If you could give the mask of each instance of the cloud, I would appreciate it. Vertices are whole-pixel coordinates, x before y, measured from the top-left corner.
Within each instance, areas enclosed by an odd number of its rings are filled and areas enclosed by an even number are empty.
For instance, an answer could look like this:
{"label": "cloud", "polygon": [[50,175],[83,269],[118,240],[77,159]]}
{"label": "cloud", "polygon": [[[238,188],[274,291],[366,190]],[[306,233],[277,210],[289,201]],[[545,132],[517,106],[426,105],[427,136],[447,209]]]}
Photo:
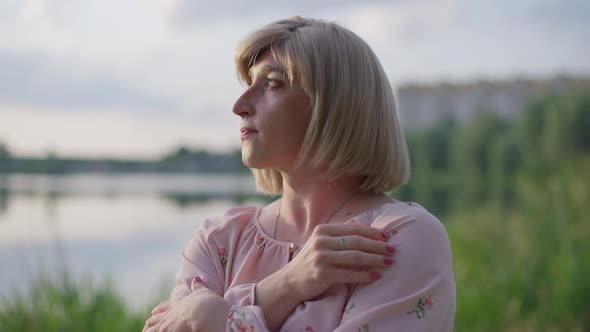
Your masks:
{"label": "cloud", "polygon": [[312,12],[322,12],[326,10],[338,10],[349,7],[363,7],[381,4],[386,6],[404,3],[429,2],[433,2],[433,0],[419,0],[415,1],[401,0],[369,0],[361,2],[354,0],[331,0],[315,1],[311,0],[295,1],[273,1],[269,0],[253,1],[230,1],[226,0],[216,1],[181,0],[177,3],[176,8],[172,13],[172,22],[180,25],[201,24],[205,21],[218,20],[223,20],[231,18],[237,18],[243,20],[249,17],[264,15],[270,12],[289,12],[300,15],[305,16]]}
{"label": "cloud", "polygon": [[563,26],[573,28],[586,27],[590,27],[590,20],[588,20],[588,14],[590,11],[590,2],[586,0],[570,0],[568,1],[549,1],[537,3],[530,8],[527,12],[528,16],[540,23],[548,23],[557,26]]}
{"label": "cloud", "polygon": [[582,29],[590,27],[590,20],[587,19],[587,14],[590,10],[590,3],[586,0],[546,0],[542,1],[534,0],[514,2],[507,0],[503,0],[492,2],[485,0],[458,0],[455,13],[455,21],[457,25],[461,25],[479,23],[475,26],[489,25],[493,25],[497,27],[501,27],[506,24],[513,25],[528,25],[539,31],[554,30],[574,32],[586,32]]}
{"label": "cloud", "polygon": [[172,100],[142,90],[106,73],[101,73],[67,64],[66,59],[58,61],[41,53],[19,53],[12,51],[0,50],[0,71],[2,75],[0,82],[0,99],[10,103],[32,105],[73,110],[82,110],[87,108],[110,107],[123,107],[132,109],[151,110],[173,110],[177,108],[176,103]]}

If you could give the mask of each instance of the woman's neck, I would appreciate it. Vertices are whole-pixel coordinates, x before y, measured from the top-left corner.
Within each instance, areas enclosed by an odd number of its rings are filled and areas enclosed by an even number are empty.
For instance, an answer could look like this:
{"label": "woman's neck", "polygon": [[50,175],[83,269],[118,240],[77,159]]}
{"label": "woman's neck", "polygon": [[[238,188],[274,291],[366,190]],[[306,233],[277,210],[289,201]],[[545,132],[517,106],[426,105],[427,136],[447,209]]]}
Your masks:
{"label": "woman's neck", "polygon": [[[330,182],[323,180],[321,176],[316,173],[307,171],[308,172],[296,172],[282,173],[283,177],[283,195],[280,203],[280,222],[284,224],[288,223],[289,228],[308,237],[316,226],[330,221],[331,223],[337,220],[339,213],[360,196],[367,195],[360,192],[360,187],[363,180],[359,177],[351,177],[343,178]],[[335,211],[339,209],[343,209],[340,211]]]}

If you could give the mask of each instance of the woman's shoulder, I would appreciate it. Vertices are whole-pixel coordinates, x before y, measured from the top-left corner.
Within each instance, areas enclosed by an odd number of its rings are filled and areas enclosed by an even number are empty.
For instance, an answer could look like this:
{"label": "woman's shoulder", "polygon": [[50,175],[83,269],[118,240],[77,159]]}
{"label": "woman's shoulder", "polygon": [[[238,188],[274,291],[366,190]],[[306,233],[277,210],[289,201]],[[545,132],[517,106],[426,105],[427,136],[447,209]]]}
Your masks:
{"label": "woman's shoulder", "polygon": [[410,241],[415,241],[415,245],[427,250],[427,248],[438,250],[450,251],[450,246],[447,232],[443,224],[439,219],[418,203],[412,202],[397,202],[384,205],[381,210],[374,216],[371,226],[382,229],[395,236],[400,236],[406,239],[406,244]]}
{"label": "woman's shoulder", "polygon": [[385,228],[398,227],[404,224],[419,224],[425,227],[430,227],[444,231],[444,226],[440,220],[421,205],[415,202],[407,202],[395,201],[381,206],[375,214],[372,221],[372,226],[380,228]]}
{"label": "woman's shoulder", "polygon": [[255,212],[260,208],[256,206],[238,206],[240,207],[235,207],[230,209],[226,211],[222,217],[226,219],[227,220],[242,220],[243,218],[244,217],[251,218]]}
{"label": "woman's shoulder", "polygon": [[235,207],[228,210],[223,214],[215,217],[205,219],[197,231],[197,233],[205,233],[206,237],[215,236],[226,234],[230,234],[243,231],[247,226],[255,226],[254,221],[255,215],[260,208],[256,206],[242,206],[238,207]]}

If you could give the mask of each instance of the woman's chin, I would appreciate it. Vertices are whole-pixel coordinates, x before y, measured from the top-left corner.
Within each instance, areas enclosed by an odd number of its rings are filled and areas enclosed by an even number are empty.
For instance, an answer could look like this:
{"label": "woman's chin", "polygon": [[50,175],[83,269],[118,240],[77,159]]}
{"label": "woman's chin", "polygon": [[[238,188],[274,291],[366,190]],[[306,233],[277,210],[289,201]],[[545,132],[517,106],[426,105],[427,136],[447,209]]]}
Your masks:
{"label": "woman's chin", "polygon": [[258,163],[250,159],[243,159],[243,161],[244,165],[251,169],[262,169],[269,168],[266,166],[262,163]]}
{"label": "woman's chin", "polygon": [[265,153],[261,153],[262,151],[253,149],[249,146],[243,146],[241,153],[243,162],[247,167],[257,169],[268,168],[268,161]]}
{"label": "woman's chin", "polygon": [[273,164],[270,164],[261,159],[253,158],[253,156],[249,156],[247,157],[243,155],[242,158],[244,165],[251,169],[271,169],[275,168]]}
{"label": "woman's chin", "polygon": [[252,169],[253,168],[262,168],[259,161],[258,163],[256,159],[256,158],[253,157],[252,154],[243,152],[242,150],[242,160],[245,166]]}

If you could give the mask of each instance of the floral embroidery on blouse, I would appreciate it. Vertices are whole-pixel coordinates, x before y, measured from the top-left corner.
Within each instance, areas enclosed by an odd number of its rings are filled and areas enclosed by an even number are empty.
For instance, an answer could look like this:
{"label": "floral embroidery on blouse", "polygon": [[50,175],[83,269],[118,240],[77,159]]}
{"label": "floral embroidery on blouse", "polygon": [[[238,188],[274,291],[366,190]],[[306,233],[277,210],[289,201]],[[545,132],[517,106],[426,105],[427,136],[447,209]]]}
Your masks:
{"label": "floral embroidery on blouse", "polygon": [[265,248],[266,242],[263,236],[258,236],[256,239],[256,244],[259,248],[259,250],[261,250]]}
{"label": "floral embroidery on blouse", "polygon": [[360,328],[359,327],[358,332],[367,332],[371,331],[369,329],[369,324],[365,324]]}
{"label": "floral embroidery on blouse", "polygon": [[421,319],[425,317],[426,309],[430,309],[433,307],[433,303],[431,297],[432,296],[429,296],[424,298],[420,298],[414,310],[407,312],[407,314],[410,314],[415,313],[418,319]]}
{"label": "floral embroidery on blouse", "polygon": [[218,249],[218,253],[220,258],[221,263],[224,269],[225,269],[228,261],[228,256],[227,249],[223,247]]}
{"label": "floral embroidery on blouse", "polygon": [[228,325],[229,331],[234,332],[256,332],[253,324],[253,320],[247,316],[247,314],[243,312],[239,312],[235,307],[232,307],[229,313],[228,318]]}

